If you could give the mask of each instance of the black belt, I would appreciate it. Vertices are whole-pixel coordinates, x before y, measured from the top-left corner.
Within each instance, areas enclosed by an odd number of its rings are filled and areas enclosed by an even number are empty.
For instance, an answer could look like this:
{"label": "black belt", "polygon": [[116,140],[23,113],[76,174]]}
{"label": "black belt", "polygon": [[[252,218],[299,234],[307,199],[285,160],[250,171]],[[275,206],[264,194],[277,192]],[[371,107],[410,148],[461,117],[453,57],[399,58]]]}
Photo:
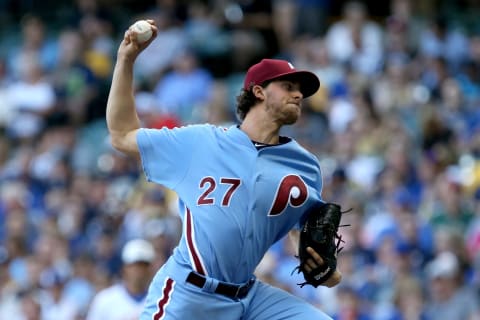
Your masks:
{"label": "black belt", "polygon": [[[248,293],[255,281],[254,279],[250,279],[246,284],[242,285],[238,285],[230,284],[223,282],[219,282],[214,292],[220,294],[224,295],[228,297],[233,298],[243,299]],[[186,280],[188,282],[202,289],[207,280],[205,277],[194,272],[190,272]]]}

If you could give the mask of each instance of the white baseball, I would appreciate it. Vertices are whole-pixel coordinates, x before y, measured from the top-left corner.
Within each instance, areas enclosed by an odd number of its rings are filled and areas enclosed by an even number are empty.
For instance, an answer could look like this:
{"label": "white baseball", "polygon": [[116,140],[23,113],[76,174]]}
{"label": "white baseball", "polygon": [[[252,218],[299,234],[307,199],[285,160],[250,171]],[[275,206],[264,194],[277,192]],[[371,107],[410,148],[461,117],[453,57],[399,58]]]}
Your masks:
{"label": "white baseball", "polygon": [[132,26],[132,30],[134,31],[136,35],[136,39],[138,43],[142,43],[147,41],[151,38],[153,33],[152,30],[150,23],[144,20],[140,20],[135,22]]}

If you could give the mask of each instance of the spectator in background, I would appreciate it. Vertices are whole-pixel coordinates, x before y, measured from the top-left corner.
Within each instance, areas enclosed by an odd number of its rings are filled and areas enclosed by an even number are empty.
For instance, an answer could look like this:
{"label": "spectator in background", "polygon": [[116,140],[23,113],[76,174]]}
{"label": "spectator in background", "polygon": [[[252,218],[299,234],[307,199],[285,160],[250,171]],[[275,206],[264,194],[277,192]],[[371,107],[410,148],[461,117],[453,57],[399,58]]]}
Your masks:
{"label": "spectator in background", "polygon": [[203,114],[202,109],[205,109],[211,98],[211,94],[213,83],[213,79],[209,71],[201,67],[195,53],[189,50],[185,50],[174,59],[172,65],[172,70],[166,73],[156,86],[154,92],[157,102],[163,109],[165,114],[171,114],[178,118],[183,124],[204,121],[198,117]]}
{"label": "spectator in background", "polygon": [[477,67],[470,63],[466,63],[463,69],[463,72],[459,72],[456,76],[445,79],[440,88],[440,100],[438,104],[438,113],[443,123],[448,123],[449,127],[460,142],[468,144],[474,142],[475,136],[471,134],[480,128],[480,112],[477,107],[480,96],[480,83],[478,80],[478,75],[475,75]]}
{"label": "spectator in background", "polygon": [[459,181],[455,181],[454,177],[447,173],[438,176],[439,182],[437,185],[435,206],[429,221],[434,229],[438,229],[444,227],[450,228],[460,234],[465,234],[466,231],[474,216],[474,213],[470,204],[466,199],[466,195],[461,186]]}
{"label": "spectator in background", "polygon": [[122,281],[97,293],[94,298],[87,316],[87,320],[131,320],[138,319],[143,307],[149,284],[153,275],[153,271],[151,264],[155,258],[155,252],[151,243],[142,239],[135,239],[126,243],[122,251],[122,260],[123,264],[122,273]]}
{"label": "spectator in background", "polygon": [[389,315],[384,317],[384,319],[393,320],[405,320],[410,319],[425,320],[429,319],[426,313],[424,304],[426,299],[424,289],[420,280],[414,277],[407,277],[409,276],[398,279],[395,283],[394,290],[394,295],[392,300],[393,304]]}
{"label": "spectator in background", "polygon": [[445,59],[454,70],[468,57],[468,41],[464,33],[464,31],[456,27],[450,26],[448,24],[448,19],[443,14],[438,14],[432,19],[431,19],[427,27],[420,33],[419,42],[419,51],[422,57],[426,59],[441,58]]}
{"label": "spectator in background", "polygon": [[99,222],[101,230],[98,235],[95,236],[95,241],[93,244],[93,254],[96,261],[96,265],[100,272],[104,273],[107,281],[109,281],[119,274],[121,270],[122,261],[120,256],[117,251],[116,235],[117,236],[116,230],[111,218],[110,216],[108,220],[106,217],[103,221]]}
{"label": "spectator in background", "polygon": [[[26,290],[19,293],[20,309],[15,312],[18,320],[44,320],[43,313],[43,308],[42,308],[40,292],[34,289]],[[9,317],[13,314],[9,314],[8,317]]]}
{"label": "spectator in background", "polygon": [[384,63],[384,70],[379,76],[379,80],[374,83],[371,90],[375,106],[378,112],[382,113],[382,114],[394,111],[408,112],[410,110],[415,111],[414,107],[418,105],[421,102],[427,102],[426,99],[419,101],[418,97],[415,95],[418,91],[415,90],[418,84],[409,78],[409,74],[410,70],[409,65],[410,62],[408,56],[400,54],[395,55],[390,55]]}
{"label": "spectator in background", "polygon": [[115,50],[113,46],[113,39],[112,35],[113,29],[112,22],[101,16],[96,14],[85,14],[79,21],[78,27],[85,45],[85,53],[84,51],[86,65],[92,70],[96,77],[107,81],[111,73],[113,60],[112,59]]}
{"label": "spectator in background", "polygon": [[19,68],[20,75],[20,79],[12,84],[8,89],[8,95],[13,111],[13,116],[7,127],[7,132],[12,138],[22,140],[29,140],[41,133],[45,126],[48,117],[54,108],[56,101],[56,97],[53,86],[45,77],[45,72],[39,60],[37,55],[32,53],[26,57]]}
{"label": "spectator in background", "polygon": [[[449,79],[447,89],[451,90],[447,91],[442,86],[441,93],[442,98],[446,98],[446,104],[454,104],[449,107],[456,107],[460,113],[460,116],[464,116],[466,112],[470,112],[469,117],[472,117],[470,125],[475,125],[478,127],[479,118],[477,104],[480,99],[480,83],[479,61],[475,61],[473,55],[478,54],[473,52],[480,49],[474,47],[479,46],[479,44],[474,43],[479,41],[473,38],[470,42],[472,57],[468,60],[462,63],[457,74],[451,76],[455,78],[453,79],[458,84],[452,84],[452,80]],[[458,93],[456,93],[454,88],[450,89],[453,85],[458,86]]]}
{"label": "spectator in background", "polygon": [[327,29],[328,23],[328,13],[331,6],[331,0],[298,0],[294,1],[296,5],[295,34],[297,36],[311,36],[315,37],[324,35]]}
{"label": "spectator in background", "polygon": [[477,294],[464,284],[464,275],[461,271],[458,259],[452,252],[442,252],[436,256],[434,260],[427,266],[426,270],[428,278],[428,287],[427,314],[430,319],[472,320],[480,318],[480,308]]}
{"label": "spectator in background", "polygon": [[291,53],[297,51],[295,40],[300,38],[307,40],[324,36],[328,26],[329,20],[328,14],[331,4],[331,0],[278,0],[273,2],[273,19],[274,29],[277,35],[279,44],[279,50],[280,54],[288,52]]}
{"label": "spectator in background", "polygon": [[[464,95],[467,100],[472,102],[472,106],[474,110],[479,110],[474,107],[478,102],[480,98],[480,80],[479,82],[480,73],[478,72],[480,64],[480,34],[476,31],[469,39],[469,48],[468,53],[469,59],[465,62],[458,78]],[[477,115],[474,119],[478,121],[479,117]]]}
{"label": "spectator in background", "polygon": [[390,0],[390,13],[386,18],[384,26],[385,28],[385,52],[386,56],[401,54],[402,55],[413,56],[418,46],[419,38],[420,36],[418,31],[424,28],[424,23],[422,18],[418,16],[418,12],[416,12],[416,3],[412,0]]}
{"label": "spectator in background", "polygon": [[63,117],[65,121],[70,121],[74,124],[79,125],[85,122],[90,104],[98,93],[97,84],[97,80],[93,71],[86,64],[84,60],[85,48],[84,38],[80,32],[74,29],[67,29],[60,32],[59,39],[59,56],[57,66],[51,74],[51,79],[58,97],[58,106],[56,112],[56,119]]}
{"label": "spectator in background", "polygon": [[45,296],[42,302],[42,309],[44,312],[43,320],[56,320],[60,319],[65,320],[74,320],[79,315],[80,315],[77,309],[77,304],[73,297],[65,295],[65,288],[68,278],[65,276],[57,272],[51,272],[43,277],[41,284],[45,292]]}
{"label": "spectator in background", "polygon": [[222,5],[224,13],[225,27],[230,30],[231,39],[233,47],[231,54],[232,54],[233,72],[245,70],[248,66],[258,61],[262,58],[271,58],[278,53],[279,47],[278,36],[277,36],[272,15],[273,11],[273,0],[256,1],[241,0],[235,2],[227,3]]}
{"label": "spectator in background", "polygon": [[148,128],[160,128],[165,127],[172,128],[182,126],[182,122],[177,114],[171,113],[160,105],[160,104],[154,93],[149,89],[147,84],[140,79],[135,90],[135,99],[137,111],[139,119],[144,126]]}
{"label": "spectator in background", "polygon": [[79,29],[80,26],[83,20],[88,17],[95,17],[103,21],[109,21],[113,22],[114,18],[113,13],[108,6],[107,2],[103,2],[95,0],[74,0],[69,6],[65,7],[61,15],[60,19],[62,19],[67,28],[72,28]]}
{"label": "spectator in background", "polygon": [[11,47],[8,54],[8,65],[12,73],[13,78],[17,79],[22,76],[24,65],[33,59],[37,61],[40,69],[44,70],[46,72],[52,71],[56,64],[57,54],[57,43],[49,38],[46,22],[41,18],[33,14],[25,14],[20,21],[21,33],[20,44]]}
{"label": "spectator in background", "polygon": [[[293,58],[293,62],[300,67],[307,68],[316,74],[322,81],[322,87],[330,94],[339,84],[344,83],[346,74],[344,68],[333,60],[331,56],[325,39],[321,37],[313,38],[304,40],[305,50],[301,50],[297,48],[295,56]],[[317,97],[315,94],[313,98]]]}
{"label": "spectator in background", "polygon": [[446,227],[445,228],[437,229],[435,235],[435,257],[445,252],[449,252],[455,255],[457,259],[459,267],[459,272],[463,273],[463,278],[466,284],[471,283],[472,281],[472,274],[474,265],[474,261],[469,255],[466,243],[465,242],[465,234],[461,233],[457,230]]}
{"label": "spectator in background", "polygon": [[[7,64],[6,59],[0,56],[0,129],[4,129],[13,116],[13,108],[8,95],[8,88],[12,81],[10,74],[7,69]],[[6,154],[3,154],[0,159],[0,165],[5,158]]]}
{"label": "spectator in background", "polygon": [[142,14],[142,18],[147,18],[155,20],[158,30],[158,34],[155,40],[138,58],[136,62],[137,66],[135,70],[135,77],[140,81],[145,82],[148,87],[153,87],[160,81],[163,74],[169,70],[175,58],[187,48],[187,35],[181,26],[174,24],[174,18],[165,11],[159,8]]}
{"label": "spectator in background", "polygon": [[368,14],[366,6],[362,3],[357,1],[351,1],[346,3],[343,9],[343,15],[342,19],[329,26],[326,35],[327,46],[334,61],[344,64],[350,65],[353,70],[361,75],[367,76],[378,72],[382,62],[383,54],[382,30],[378,24],[368,18]]}
{"label": "spectator in background", "polygon": [[[177,215],[170,209],[170,200],[168,197],[168,193],[164,187],[153,186],[142,180],[142,184],[138,185],[142,192],[135,192],[130,201],[128,210],[126,210],[123,222],[121,227],[125,238],[128,240],[146,236],[145,232],[150,224],[149,223],[157,219],[162,221],[166,224],[162,227],[170,230],[171,232],[175,231],[180,231],[180,226]],[[161,233],[160,227],[156,231]],[[165,252],[163,253],[167,254],[170,252]]]}
{"label": "spectator in background", "polygon": [[83,319],[88,311],[91,302],[96,292],[95,284],[97,285],[95,277],[96,276],[95,263],[91,255],[85,253],[74,256],[76,257],[72,259],[72,270],[71,275],[64,287],[63,293],[65,298],[66,299],[74,302],[77,312],[77,316]]}
{"label": "spectator in background", "polygon": [[337,299],[339,303],[339,309],[333,317],[334,320],[371,320],[372,318],[368,309],[365,308],[366,305],[363,303],[361,297],[357,291],[353,288],[347,285],[344,285],[337,288]]}
{"label": "spectator in background", "polygon": [[[466,248],[468,251],[469,257],[476,263],[480,262],[480,187],[474,193],[474,207],[475,216],[469,226],[465,235],[465,240]],[[477,281],[480,281],[480,269],[475,270]]]}
{"label": "spectator in background", "polygon": [[198,0],[191,1],[187,11],[188,18],[185,22],[184,27],[185,34],[189,45],[198,56],[202,64],[211,71],[215,77],[222,77],[227,76],[231,71],[231,55],[233,44],[228,30],[222,27],[223,21],[223,14],[216,9],[214,1],[205,1]]}

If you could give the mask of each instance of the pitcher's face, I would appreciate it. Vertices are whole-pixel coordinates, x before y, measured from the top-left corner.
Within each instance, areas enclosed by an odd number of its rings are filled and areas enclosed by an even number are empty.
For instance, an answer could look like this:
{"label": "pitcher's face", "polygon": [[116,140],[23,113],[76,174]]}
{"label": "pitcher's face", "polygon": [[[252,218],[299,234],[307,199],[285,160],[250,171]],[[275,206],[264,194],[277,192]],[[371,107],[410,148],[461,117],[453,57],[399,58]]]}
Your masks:
{"label": "pitcher's face", "polygon": [[273,119],[273,120],[281,125],[287,125],[295,123],[301,115],[301,108],[303,96],[300,90],[300,85],[299,83],[286,80],[279,80],[270,82],[265,88],[265,99],[266,111]]}

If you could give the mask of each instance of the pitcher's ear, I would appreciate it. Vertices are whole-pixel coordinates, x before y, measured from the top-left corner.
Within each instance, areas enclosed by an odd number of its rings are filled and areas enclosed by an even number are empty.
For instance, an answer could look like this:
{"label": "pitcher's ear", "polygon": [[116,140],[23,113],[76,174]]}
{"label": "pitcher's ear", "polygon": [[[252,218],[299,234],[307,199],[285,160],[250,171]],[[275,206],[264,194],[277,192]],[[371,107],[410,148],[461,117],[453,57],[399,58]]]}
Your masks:
{"label": "pitcher's ear", "polygon": [[264,92],[264,88],[262,86],[258,85],[254,85],[251,90],[252,90],[253,95],[258,99],[263,101],[265,98]]}

